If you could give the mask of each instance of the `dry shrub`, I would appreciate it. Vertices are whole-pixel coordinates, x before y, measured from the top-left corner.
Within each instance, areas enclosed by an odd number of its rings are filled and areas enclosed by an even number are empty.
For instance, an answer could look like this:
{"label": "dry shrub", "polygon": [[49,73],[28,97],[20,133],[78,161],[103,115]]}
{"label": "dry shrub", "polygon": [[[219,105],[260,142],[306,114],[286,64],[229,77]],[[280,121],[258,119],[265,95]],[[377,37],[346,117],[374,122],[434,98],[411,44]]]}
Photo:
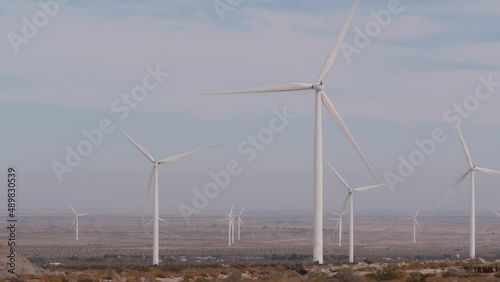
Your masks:
{"label": "dry shrub", "polygon": [[328,281],[337,282],[357,282],[361,281],[361,279],[355,275],[351,268],[342,268],[337,271],[336,275],[329,279]]}

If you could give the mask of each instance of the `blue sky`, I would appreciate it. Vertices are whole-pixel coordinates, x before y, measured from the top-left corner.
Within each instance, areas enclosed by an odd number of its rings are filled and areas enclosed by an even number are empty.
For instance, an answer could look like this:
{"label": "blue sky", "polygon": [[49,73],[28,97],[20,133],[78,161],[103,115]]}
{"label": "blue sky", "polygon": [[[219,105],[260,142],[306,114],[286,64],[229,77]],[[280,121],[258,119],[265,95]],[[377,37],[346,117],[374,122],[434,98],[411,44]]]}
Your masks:
{"label": "blue sky", "polygon": [[[60,184],[53,172],[50,163],[64,161],[66,146],[74,146],[83,139],[82,130],[96,128],[103,117],[111,117],[153,154],[159,158],[215,144],[224,146],[161,169],[160,178],[162,209],[175,211],[179,203],[191,201],[193,187],[201,187],[209,180],[208,173],[222,168],[231,159],[242,160],[243,172],[210,203],[209,209],[223,209],[233,202],[256,209],[291,209],[310,210],[312,205],[313,98],[310,92],[226,97],[199,97],[199,93],[289,82],[313,82],[317,75],[352,5],[352,1],[242,1],[220,21],[212,1],[73,1],[62,7],[16,55],[8,39],[8,33],[22,34],[23,17],[30,19],[41,9],[37,2],[10,1],[0,5],[0,112],[4,166],[13,164],[19,168],[24,189],[20,200],[35,209],[61,206],[54,198],[62,198],[76,206],[142,210],[150,164],[117,132],[105,135],[103,142]],[[494,81],[499,81],[500,3],[493,1],[451,1],[401,1],[402,10],[349,64],[341,53],[325,80],[326,92],[339,111],[372,164],[380,174],[397,169],[399,155],[406,156],[415,149],[414,140],[428,138],[435,127],[443,128],[449,138],[410,178],[393,192],[387,188],[358,199],[360,209],[405,209],[420,206],[431,208],[466,167],[457,135],[442,118],[446,109],[473,94],[480,76],[492,75]],[[499,170],[500,115],[498,90],[463,123],[464,134],[477,164]],[[328,116],[324,115],[324,153],[355,186],[372,184],[369,175],[354,151]],[[237,151],[238,144],[268,125],[274,110],[285,107],[298,117],[251,163],[245,163]],[[170,75],[123,121],[110,109],[112,102],[142,82],[147,66],[158,66]],[[363,1],[360,5],[346,37],[345,43],[353,44],[356,27],[363,29],[373,19],[371,12],[386,9],[389,1]],[[499,179],[481,175],[478,179],[477,200],[481,209],[500,208],[491,194],[498,195]],[[338,182],[325,167],[325,208],[338,210],[345,194]],[[467,209],[467,185],[463,184],[442,208]]]}

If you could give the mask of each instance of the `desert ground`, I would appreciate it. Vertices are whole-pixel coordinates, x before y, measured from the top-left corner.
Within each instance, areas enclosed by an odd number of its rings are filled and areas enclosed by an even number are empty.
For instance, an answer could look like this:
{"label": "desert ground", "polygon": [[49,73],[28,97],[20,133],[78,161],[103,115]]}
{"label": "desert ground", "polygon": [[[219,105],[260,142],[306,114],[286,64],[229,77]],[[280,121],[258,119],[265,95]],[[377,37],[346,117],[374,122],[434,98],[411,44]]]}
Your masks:
{"label": "desert ground", "polygon": [[[237,232],[234,245],[228,248],[227,222],[216,221],[223,216],[191,218],[188,225],[182,218],[165,215],[161,215],[167,222],[160,222],[160,254],[162,274],[156,275],[157,281],[179,281],[188,276],[194,281],[201,276],[185,269],[195,267],[197,272],[208,267],[223,267],[210,270],[220,280],[227,279],[235,270],[241,278],[262,279],[256,272],[271,276],[261,281],[322,281],[346,267],[360,279],[396,264],[398,268],[407,268],[404,280],[416,269],[432,275],[448,272],[448,267],[463,272],[463,264],[482,264],[481,261],[463,261],[468,257],[469,247],[468,218],[464,216],[446,217],[423,217],[418,220],[424,230],[417,230],[417,243],[413,245],[413,221],[402,216],[357,216],[355,220],[355,264],[347,264],[349,230],[348,217],[344,218],[344,227],[341,247],[338,246],[338,234],[332,236],[336,222],[325,219],[324,240],[325,266],[315,266],[311,264],[311,239],[312,225],[310,216],[291,216],[271,213],[244,217],[244,225],[241,229],[241,240],[237,241]],[[92,277],[114,277],[110,281],[118,281],[119,274],[110,275],[109,269],[125,267],[144,267],[148,273],[160,270],[150,270],[152,247],[152,225],[143,226],[150,219],[136,216],[94,214],[79,218],[79,241],[75,241],[75,230],[69,230],[74,217],[67,215],[20,215],[16,237],[19,257],[17,270],[34,275],[68,275],[72,273],[86,273],[84,269],[108,269],[108,271]],[[494,265],[498,264],[500,257],[500,219],[492,217],[477,217],[477,254]],[[296,276],[298,272],[291,270],[297,265],[303,265],[309,273],[308,279],[296,280],[283,279],[288,275]],[[58,279],[52,278],[32,281],[96,281],[100,280]],[[318,280],[312,279],[315,272],[329,274]],[[423,265],[407,267],[417,261]],[[140,280],[122,280],[127,281],[147,281],[143,276]],[[3,260],[0,272],[5,269]],[[495,279],[492,273],[488,278]]]}
{"label": "desert ground", "polygon": [[[192,218],[188,224],[181,218],[162,216],[168,223],[160,222],[160,256],[164,263],[174,264],[219,263],[265,263],[284,260],[311,261],[311,235],[312,229],[311,218],[307,216],[270,215],[265,215],[244,217],[244,225],[241,229],[241,241],[235,240],[234,246],[228,247],[227,222],[218,222],[219,217]],[[97,264],[149,264],[152,245],[152,225],[144,226],[141,217],[133,216],[108,216],[95,214],[80,218],[79,227],[79,241],[75,241],[75,231],[69,229],[73,220],[72,216],[23,216],[18,224],[17,239],[18,251],[35,263],[61,263],[66,265]],[[417,230],[417,243],[413,244],[413,222],[400,217],[360,216],[355,218],[355,260],[361,262],[364,258],[373,259],[422,259],[467,258],[469,250],[469,225],[467,217],[423,217],[418,220],[424,230]],[[477,217],[477,253],[480,258],[500,258],[500,220],[493,217]],[[344,221],[342,247],[338,247],[338,235],[332,237],[335,221],[325,220],[324,228],[324,248],[325,262],[345,261],[348,255],[349,231],[348,216]]]}

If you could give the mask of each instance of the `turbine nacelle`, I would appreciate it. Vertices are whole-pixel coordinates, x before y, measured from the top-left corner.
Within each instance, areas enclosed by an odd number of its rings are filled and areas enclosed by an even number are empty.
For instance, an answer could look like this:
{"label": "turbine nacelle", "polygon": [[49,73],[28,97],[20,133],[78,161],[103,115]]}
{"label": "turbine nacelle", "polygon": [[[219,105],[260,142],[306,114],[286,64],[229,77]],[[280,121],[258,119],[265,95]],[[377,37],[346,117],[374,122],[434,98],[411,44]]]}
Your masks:
{"label": "turbine nacelle", "polygon": [[318,81],[312,84],[312,89],[316,90],[317,91],[322,91],[324,90],[324,86],[322,81]]}

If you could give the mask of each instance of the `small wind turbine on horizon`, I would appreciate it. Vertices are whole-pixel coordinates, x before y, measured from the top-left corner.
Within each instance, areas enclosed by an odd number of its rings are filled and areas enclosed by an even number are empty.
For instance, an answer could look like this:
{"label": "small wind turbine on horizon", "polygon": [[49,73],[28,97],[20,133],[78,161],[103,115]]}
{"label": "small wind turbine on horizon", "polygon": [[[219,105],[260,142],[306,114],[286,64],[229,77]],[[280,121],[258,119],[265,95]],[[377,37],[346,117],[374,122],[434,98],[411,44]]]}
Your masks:
{"label": "small wind turbine on horizon", "polygon": [[[144,227],[147,226],[153,222],[153,218],[145,224]],[[164,223],[168,223],[168,222],[159,217],[158,220],[164,222]]]}
{"label": "small wind turbine on horizon", "polygon": [[353,204],[354,193],[367,191],[388,185],[387,183],[367,186],[356,188],[351,188],[346,181],[335,169],[328,161],[327,163],[343,185],[348,190],[348,194],[344,202],[342,210],[345,211],[348,209],[347,205],[350,204],[349,211],[350,209],[350,228],[349,253],[349,262],[352,263],[354,262],[354,202]]}
{"label": "small wind turbine on horizon", "polygon": [[136,141],[121,129],[119,126],[115,125],[122,134],[153,164],[153,166],[149,180],[148,189],[146,199],[145,207],[143,217],[144,221],[144,217],[151,192],[154,188],[153,201],[153,265],[159,265],[159,207],[158,200],[159,202],[158,179],[158,165],[164,164],[171,163],[188,157],[198,152],[204,151],[221,145],[212,146],[203,148],[180,154],[165,158],[158,161],[154,159],[152,155],[143,147]]}
{"label": "small wind turbine on horizon", "polygon": [[231,247],[231,244],[234,243],[234,233],[235,229],[234,222],[235,217],[232,213],[234,208],[234,204],[233,204],[229,213],[226,213],[228,217],[217,221],[228,221],[228,246]]}
{"label": "small wind turbine on horizon", "polygon": [[417,219],[417,217],[421,208],[422,207],[419,207],[416,213],[413,217],[408,217],[403,219],[413,219],[414,230],[413,235],[413,243],[416,244],[416,227],[418,226],[421,231],[422,229],[422,228],[418,222]]}
{"label": "small wind turbine on horizon", "polygon": [[475,208],[475,173],[480,172],[486,174],[497,176],[500,176],[500,171],[484,168],[478,167],[474,165],[472,161],[470,152],[467,146],[459,125],[457,121],[456,126],[461,142],[466,159],[469,167],[449,189],[443,198],[439,202],[435,207],[434,210],[438,208],[443,201],[448,197],[463,180],[470,174],[471,178],[470,203],[470,258],[475,260],[476,256],[476,241],[475,237],[476,233],[475,222]]}
{"label": "small wind turbine on horizon", "polygon": [[[80,216],[82,216],[90,214],[91,213],[86,213],[78,214],[72,207],[68,202],[68,205],[73,212],[75,216],[72,224],[70,228],[70,231],[75,225],[76,234],[76,239],[78,242],[79,238],[79,227],[78,220]],[[76,222],[76,227],[75,224]]]}
{"label": "small wind turbine on horizon", "polygon": [[354,5],[347,18],[316,80],[312,83],[292,83],[273,85],[261,87],[239,90],[216,93],[207,93],[201,95],[219,95],[242,94],[297,91],[306,90],[314,90],[315,94],[315,122],[314,145],[313,200],[313,204],[314,214],[313,219],[314,223],[313,230],[313,263],[323,264],[323,175],[322,116],[322,104],[338,126],[359,154],[377,182],[378,184],[378,179],[363,153],[337,110],[324,91],[324,87],[323,80],[331,68],[339,52],[349,26],[360,0],[356,0]]}
{"label": "small wind turbine on horizon", "polygon": [[337,218],[331,219],[332,220],[337,221],[337,223],[333,232],[332,237],[334,237],[337,230],[337,229],[339,230],[338,237],[338,246],[341,247],[342,237],[343,216],[350,210],[345,210],[344,212],[338,213],[330,211],[332,212],[330,213],[337,215]]}

